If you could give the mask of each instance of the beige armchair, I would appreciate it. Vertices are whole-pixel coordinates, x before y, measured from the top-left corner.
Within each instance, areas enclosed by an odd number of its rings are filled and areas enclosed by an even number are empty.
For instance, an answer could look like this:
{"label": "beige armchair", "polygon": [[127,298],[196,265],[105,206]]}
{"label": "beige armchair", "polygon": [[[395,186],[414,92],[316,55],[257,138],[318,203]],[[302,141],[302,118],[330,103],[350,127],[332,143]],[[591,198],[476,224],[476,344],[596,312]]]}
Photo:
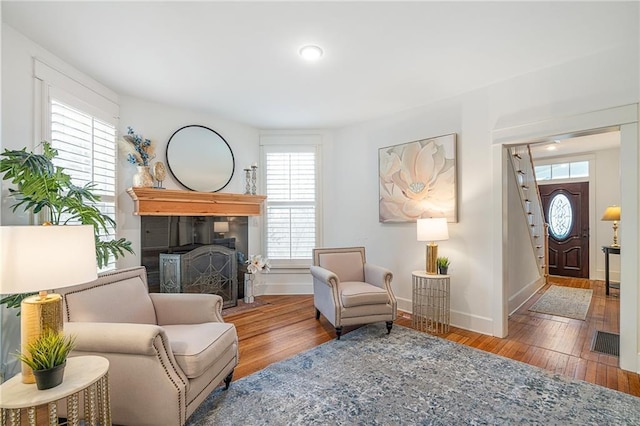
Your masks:
{"label": "beige armchair", "polygon": [[316,310],[316,319],[320,319],[320,312],[335,327],[337,339],[340,339],[344,326],[362,324],[385,321],[389,334],[397,314],[397,302],[391,289],[392,273],[388,270],[365,262],[365,247],[353,247],[351,248],[317,248],[313,250],[314,265],[309,268],[313,277],[314,303]]}
{"label": "beige armchair", "polygon": [[112,417],[113,423],[121,425],[182,425],[208,395],[223,381],[228,389],[238,358],[238,341],[235,325],[224,322],[221,313],[223,300],[220,296],[207,294],[160,294],[148,292],[145,267],[138,267],[101,274],[96,281],[60,290],[64,301],[65,333],[76,336],[76,348],[71,355],[101,355],[110,361],[109,375]]}

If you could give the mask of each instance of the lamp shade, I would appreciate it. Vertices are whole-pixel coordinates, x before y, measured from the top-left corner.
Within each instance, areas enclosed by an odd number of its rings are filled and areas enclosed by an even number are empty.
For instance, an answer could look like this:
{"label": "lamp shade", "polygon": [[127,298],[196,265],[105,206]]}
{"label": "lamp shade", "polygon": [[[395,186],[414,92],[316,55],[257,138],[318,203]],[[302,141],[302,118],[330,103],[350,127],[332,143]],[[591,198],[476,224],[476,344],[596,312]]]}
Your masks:
{"label": "lamp shade", "polygon": [[449,239],[447,220],[446,218],[426,218],[417,220],[417,241],[440,241]]}
{"label": "lamp shade", "polygon": [[621,214],[620,206],[612,205],[614,206],[611,206],[607,207],[601,219],[603,221],[616,221],[620,220]]}
{"label": "lamp shade", "polygon": [[227,222],[214,222],[214,232],[220,233],[224,233],[229,232],[229,223]]}
{"label": "lamp shade", "polygon": [[97,279],[97,270],[94,229],[92,225],[75,225],[55,226],[0,226],[0,294],[12,294],[33,292],[66,287]]}

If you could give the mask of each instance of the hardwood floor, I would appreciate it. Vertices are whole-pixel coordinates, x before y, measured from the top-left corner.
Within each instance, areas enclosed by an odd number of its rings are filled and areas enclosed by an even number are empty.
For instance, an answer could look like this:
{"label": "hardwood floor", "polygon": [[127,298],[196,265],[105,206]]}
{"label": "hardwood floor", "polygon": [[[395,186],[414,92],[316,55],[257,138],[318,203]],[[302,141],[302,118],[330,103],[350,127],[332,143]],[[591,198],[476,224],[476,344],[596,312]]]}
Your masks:
{"label": "hardwood floor", "polygon": [[[509,337],[502,339],[452,327],[450,332],[440,337],[543,368],[550,371],[600,385],[640,397],[640,375],[618,369],[618,358],[590,351],[592,338],[595,330],[619,332],[619,299],[617,290],[612,290],[611,296],[605,296],[604,281],[584,280],[552,277],[551,284],[594,289],[593,297],[586,321],[571,319],[528,311],[529,307],[541,296],[546,287],[539,292],[513,314],[509,321]],[[312,348],[335,337],[334,329],[322,316],[319,321],[315,320],[313,296],[260,296],[259,300],[268,303],[248,311],[225,315],[225,321],[234,323],[237,327],[240,344],[240,361],[234,375],[234,380],[251,374],[273,363]],[[401,312],[396,324],[411,328],[411,315]],[[345,327],[346,334],[357,327]]]}

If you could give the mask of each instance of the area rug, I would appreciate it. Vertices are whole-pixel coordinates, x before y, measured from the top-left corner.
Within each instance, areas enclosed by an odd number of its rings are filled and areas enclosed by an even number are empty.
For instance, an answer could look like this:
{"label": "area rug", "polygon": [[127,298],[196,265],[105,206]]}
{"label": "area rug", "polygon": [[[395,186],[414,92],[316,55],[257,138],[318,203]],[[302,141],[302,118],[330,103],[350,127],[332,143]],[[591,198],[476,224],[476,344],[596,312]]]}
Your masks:
{"label": "area rug", "polygon": [[593,290],[551,285],[547,291],[528,309],[531,311],[570,318],[582,320],[586,318],[591,301]]}
{"label": "area rug", "polygon": [[333,340],[308,351],[270,366],[256,373],[233,382],[227,392],[218,387],[186,422],[189,426],[218,425],[430,425],[493,424],[517,425],[580,424],[584,425],[623,424],[640,424],[640,398],[602,387],[552,374],[538,368],[396,325],[388,336],[384,323],[365,326],[344,335],[341,340]]}

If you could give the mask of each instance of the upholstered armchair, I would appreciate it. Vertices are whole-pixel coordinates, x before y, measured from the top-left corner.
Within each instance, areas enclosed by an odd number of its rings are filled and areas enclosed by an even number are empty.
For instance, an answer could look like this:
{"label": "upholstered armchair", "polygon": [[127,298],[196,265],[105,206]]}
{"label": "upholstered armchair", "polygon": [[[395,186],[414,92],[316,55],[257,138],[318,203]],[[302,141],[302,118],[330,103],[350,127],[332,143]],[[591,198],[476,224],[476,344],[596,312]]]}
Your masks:
{"label": "upholstered armchair", "polygon": [[391,331],[393,322],[397,316],[397,302],[391,289],[392,273],[386,269],[366,262],[365,247],[352,247],[350,248],[317,248],[313,250],[314,265],[309,268],[313,277],[314,303],[316,310],[316,319],[320,319],[320,313],[335,327],[337,339],[340,339],[344,326],[386,321],[387,333]]}
{"label": "upholstered armchair", "polygon": [[102,274],[93,282],[59,290],[63,296],[65,333],[76,336],[76,346],[71,356],[98,355],[108,358],[112,419],[115,425],[182,425],[208,395],[222,382],[228,387],[238,360],[238,341],[235,325],[224,322],[221,313],[223,300],[220,296],[207,294],[171,294],[149,293],[145,267],[136,267]]}

